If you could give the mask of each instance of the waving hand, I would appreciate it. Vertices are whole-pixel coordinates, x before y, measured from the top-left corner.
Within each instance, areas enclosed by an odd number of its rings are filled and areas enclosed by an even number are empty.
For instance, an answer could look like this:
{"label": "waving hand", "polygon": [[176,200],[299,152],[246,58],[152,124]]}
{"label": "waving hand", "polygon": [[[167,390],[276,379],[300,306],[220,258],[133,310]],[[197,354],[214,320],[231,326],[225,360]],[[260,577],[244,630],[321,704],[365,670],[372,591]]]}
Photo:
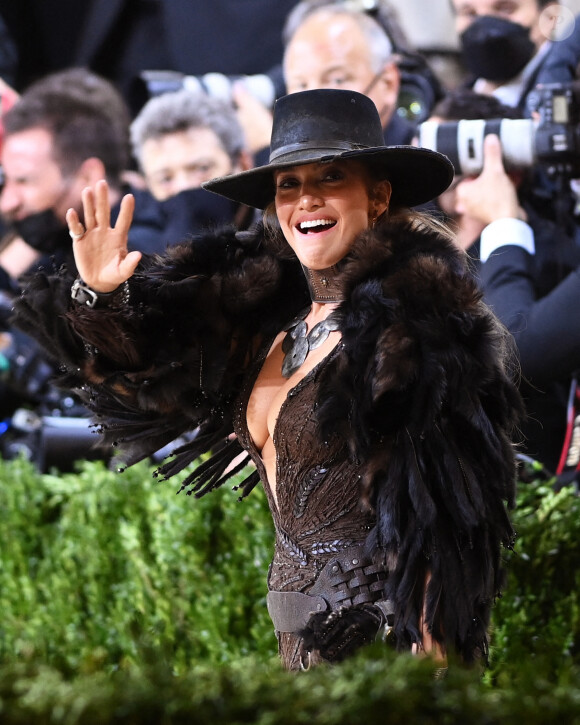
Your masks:
{"label": "waving hand", "polygon": [[83,190],[82,195],[85,229],[80,221],[77,212],[73,209],[68,210],[66,219],[73,242],[73,251],[78,272],[84,283],[97,292],[109,293],[130,278],[141,258],[141,253],[137,251],[128,252],[127,246],[128,234],[134,212],[134,198],[130,193],[123,197],[118,218],[114,227],[110,227],[110,214],[109,191],[107,182],[103,180],[96,183],[95,188],[88,187]]}

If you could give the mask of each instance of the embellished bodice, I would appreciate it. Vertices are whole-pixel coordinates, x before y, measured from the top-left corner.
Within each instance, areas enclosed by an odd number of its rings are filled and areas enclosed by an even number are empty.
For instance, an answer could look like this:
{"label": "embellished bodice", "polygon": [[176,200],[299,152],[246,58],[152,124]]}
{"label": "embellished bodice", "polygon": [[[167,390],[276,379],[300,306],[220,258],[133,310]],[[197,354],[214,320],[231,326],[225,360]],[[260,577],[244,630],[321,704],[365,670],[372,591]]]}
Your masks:
{"label": "embellished bodice", "polygon": [[276,452],[276,501],[273,495],[261,458],[249,434],[246,418],[247,403],[269,346],[265,345],[245,382],[234,421],[236,433],[242,446],[250,453],[262,480],[273,516],[276,534],[275,552],[269,575],[269,588],[278,591],[308,591],[322,568],[333,555],[363,541],[373,523],[372,516],[361,506],[359,465],[349,457],[345,441],[335,436],[321,442],[316,417],[316,395],[325,367],[340,351],[340,344],[290,391],[280,410],[273,435],[273,441]]}

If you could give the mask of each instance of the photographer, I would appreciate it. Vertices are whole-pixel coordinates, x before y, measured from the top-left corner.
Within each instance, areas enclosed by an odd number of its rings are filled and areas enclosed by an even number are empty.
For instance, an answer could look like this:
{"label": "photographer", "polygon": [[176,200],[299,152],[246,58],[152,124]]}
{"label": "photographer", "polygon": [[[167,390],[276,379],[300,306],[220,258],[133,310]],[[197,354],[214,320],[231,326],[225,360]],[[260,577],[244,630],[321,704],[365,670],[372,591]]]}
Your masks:
{"label": "photographer", "polygon": [[[522,388],[528,415],[522,429],[526,453],[541,462],[553,473],[557,470],[567,432],[568,397],[572,378],[580,357],[580,328],[574,319],[580,300],[577,277],[580,266],[580,249],[565,224],[559,224],[538,210],[530,190],[536,173],[558,157],[561,180],[567,183],[566,167],[571,174],[578,160],[572,144],[576,134],[575,88],[555,86],[545,88],[541,96],[545,122],[537,124],[528,119],[521,119],[516,109],[502,104],[493,96],[476,93],[469,89],[458,89],[450,93],[434,109],[435,116],[419,127],[419,144],[446,153],[453,161],[456,173],[453,185],[437,199],[437,205],[456,231],[456,241],[472,258],[474,271],[480,278],[486,300],[513,335],[521,358]],[[553,110],[562,107],[564,98],[568,100],[570,121],[566,127],[555,123]],[[563,207],[568,204],[567,194],[554,202]],[[570,141],[572,149],[564,150],[564,136]]]}
{"label": "photographer", "polygon": [[528,416],[523,429],[526,453],[540,461],[552,472],[563,473],[566,466],[560,463],[565,442],[568,438],[567,421],[569,395],[580,360],[580,327],[577,316],[580,305],[580,249],[565,231],[550,220],[540,217],[526,201],[522,191],[522,180],[517,183],[504,169],[501,146],[498,137],[491,135],[484,138],[484,168],[478,178],[462,180],[456,187],[455,212],[480,221],[482,226],[480,255],[481,261],[480,276],[486,300],[513,335],[519,353],[522,377],[521,388],[525,400]]}
{"label": "photographer", "polygon": [[522,112],[526,112],[526,98],[537,83],[537,78],[552,48],[547,30],[554,27],[550,19],[559,13],[559,3],[554,0],[513,0],[509,3],[490,3],[486,0],[450,0],[455,18],[455,28],[459,38],[463,62],[470,76],[467,82],[476,92],[494,95],[505,104],[519,108]]}
{"label": "photographer", "polygon": [[[456,243],[470,255],[477,269],[479,265],[479,237],[485,225],[479,219],[458,211],[456,207],[457,187],[463,179],[471,175],[470,164],[475,162],[465,156],[464,151],[471,151],[471,143],[467,144],[467,149],[459,141],[459,121],[463,122],[498,119],[516,119],[521,117],[520,113],[515,109],[502,103],[493,96],[485,95],[464,88],[451,91],[436,105],[430,118],[419,127],[418,144],[435,149],[441,142],[445,148],[441,150],[453,161],[455,168],[454,181],[446,191],[438,197],[435,203],[436,209],[443,213],[445,220],[454,230]],[[450,129],[447,133],[443,130],[446,140],[437,138],[442,134],[440,129]],[[513,176],[514,183],[519,183]]]}
{"label": "photographer", "polygon": [[[339,0],[302,0],[288,15],[284,29],[284,43],[283,75],[287,92],[292,93],[308,89],[333,88],[355,90],[369,96],[379,110],[386,145],[409,145],[415,133],[417,120],[401,102],[401,95],[404,85],[412,94],[423,118],[427,115],[433,104],[443,93],[439,82],[421,57],[410,51],[402,30],[392,17],[393,11],[389,2],[358,3]],[[259,164],[268,146],[272,123],[272,113],[240,84],[234,90],[234,97],[249,146]]]}

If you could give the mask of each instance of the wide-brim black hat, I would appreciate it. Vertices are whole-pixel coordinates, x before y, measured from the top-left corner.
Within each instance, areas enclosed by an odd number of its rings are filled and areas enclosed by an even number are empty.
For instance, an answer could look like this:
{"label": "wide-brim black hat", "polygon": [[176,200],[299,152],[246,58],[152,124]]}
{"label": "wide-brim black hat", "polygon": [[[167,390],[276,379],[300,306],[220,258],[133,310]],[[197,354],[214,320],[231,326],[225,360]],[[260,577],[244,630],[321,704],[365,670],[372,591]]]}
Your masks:
{"label": "wide-brim black hat", "polygon": [[374,102],[366,96],[354,91],[327,89],[320,89],[289,94],[278,99],[274,108],[269,164],[243,172],[213,179],[203,184],[204,188],[237,202],[263,210],[274,200],[275,192],[273,170],[316,162],[329,162],[340,159],[356,159],[368,165],[376,174],[376,178],[390,180],[392,187],[391,204],[397,206],[416,206],[435,198],[447,188],[453,179],[454,169],[447,156],[431,150],[410,146],[385,146],[380,118]]}

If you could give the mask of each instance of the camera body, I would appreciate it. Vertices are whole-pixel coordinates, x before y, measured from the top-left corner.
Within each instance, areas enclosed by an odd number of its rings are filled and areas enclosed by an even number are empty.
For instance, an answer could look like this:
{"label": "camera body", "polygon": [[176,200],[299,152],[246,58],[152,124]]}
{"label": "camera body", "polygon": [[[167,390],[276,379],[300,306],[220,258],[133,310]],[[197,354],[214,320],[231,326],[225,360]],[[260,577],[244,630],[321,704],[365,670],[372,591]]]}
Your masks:
{"label": "camera body", "polygon": [[154,70],[145,70],[140,73],[139,77],[135,83],[134,94],[139,96],[141,106],[150,98],[169,92],[187,89],[193,92],[202,92],[227,102],[233,103],[233,85],[238,82],[243,84],[249,92],[268,108],[272,107],[276,98],[284,93],[283,82],[276,73],[235,76],[212,72],[200,76],[188,75],[176,71]]}
{"label": "camera body", "polygon": [[535,157],[538,163],[552,176],[558,175],[568,178],[580,178],[580,81],[567,84],[540,84],[528,96],[528,110],[530,114],[537,113],[539,118],[534,137]]}
{"label": "camera body", "polygon": [[22,455],[32,462],[40,471],[45,472],[54,466],[63,471],[73,470],[75,462],[81,459],[94,459],[109,460],[112,454],[102,447],[93,427],[89,412],[73,393],[58,388],[54,383],[57,370],[56,363],[50,362],[44,352],[34,340],[21,331],[10,326],[13,303],[12,296],[0,291],[0,457],[6,461]]}
{"label": "camera body", "polygon": [[479,174],[483,167],[483,140],[487,134],[496,134],[500,139],[505,170],[524,169],[537,165],[541,166],[549,177],[571,179],[580,177],[580,81],[566,84],[540,84],[528,96],[528,111],[532,117],[524,119],[484,119],[441,122],[427,121],[419,125],[419,145],[446,154],[453,163],[456,174],[471,176]]}
{"label": "camera body", "polygon": [[[236,76],[213,72],[195,76],[168,70],[143,70],[133,84],[132,94],[140,108],[150,98],[164,93],[187,89],[193,92],[202,92],[230,103],[233,103],[233,87],[235,83],[242,83],[248,91],[267,108],[272,108],[276,99],[285,94],[286,90],[281,65],[264,74],[260,74]],[[397,109],[398,115],[415,123],[423,121],[427,118],[434,104],[443,97],[443,87],[424,59],[417,53],[405,51],[397,53],[401,80]]]}

